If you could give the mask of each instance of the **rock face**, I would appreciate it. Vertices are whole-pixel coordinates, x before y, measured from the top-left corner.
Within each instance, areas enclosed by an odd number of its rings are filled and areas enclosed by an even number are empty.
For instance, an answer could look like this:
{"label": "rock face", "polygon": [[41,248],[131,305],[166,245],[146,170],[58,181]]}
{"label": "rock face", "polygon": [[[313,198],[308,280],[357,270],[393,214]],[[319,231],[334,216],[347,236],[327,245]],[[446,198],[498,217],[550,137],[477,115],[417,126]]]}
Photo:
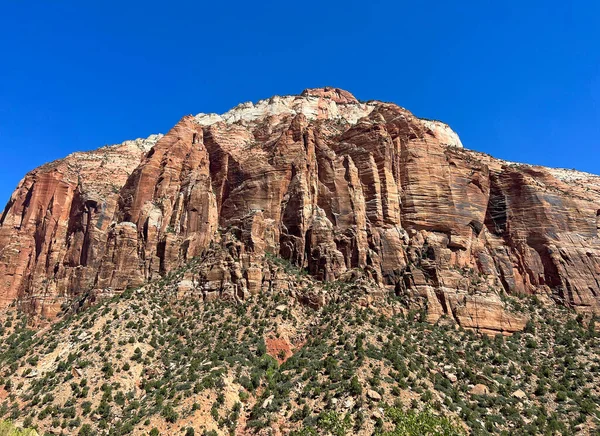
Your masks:
{"label": "rock face", "polygon": [[454,318],[460,325],[489,332],[510,332],[522,329],[526,321],[506,308],[502,295],[534,294],[584,312],[600,313],[600,177],[577,172],[513,164],[464,149],[456,133],[443,123],[420,119],[398,105],[373,101],[360,103],[349,92],[333,88],[308,89],[298,96],[275,97],[255,103],[245,103],[222,115],[208,114],[184,117],[168,134],[74,155],[32,171],[18,186],[0,220],[0,307],[16,301],[26,309],[49,316],[58,313],[61,303],[92,293],[121,290],[158,277],[196,257],[214,243],[225,244],[245,260],[239,269],[215,260],[204,285],[220,291],[235,283],[238,298],[260,291],[267,280],[262,264],[265,254],[282,257],[321,280],[330,281],[354,272],[405,298],[409,305],[417,301],[426,306],[428,319],[434,323],[443,315]]}
{"label": "rock face", "polygon": [[[104,147],[92,152],[71,154],[67,158],[47,164],[27,174],[17,187],[0,218],[0,309],[16,301],[24,304],[31,310],[49,316],[55,315],[64,300],[93,288],[106,250],[108,237],[114,230],[113,219],[118,206],[119,192],[132,172],[140,163],[142,157],[163,135],[153,135],[148,138],[125,142],[119,145]],[[137,236],[134,230],[131,243],[134,248],[137,244]],[[115,270],[114,275],[127,276]]]}

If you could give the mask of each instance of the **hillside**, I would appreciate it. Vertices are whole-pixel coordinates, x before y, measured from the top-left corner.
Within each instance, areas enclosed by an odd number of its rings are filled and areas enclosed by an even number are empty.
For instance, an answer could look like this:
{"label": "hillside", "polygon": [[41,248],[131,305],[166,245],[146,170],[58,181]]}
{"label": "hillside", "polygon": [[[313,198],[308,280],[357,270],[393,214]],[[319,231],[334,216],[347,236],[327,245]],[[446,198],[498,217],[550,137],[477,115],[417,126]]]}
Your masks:
{"label": "hillside", "polygon": [[164,434],[358,435],[479,434],[596,434],[600,417],[600,346],[596,324],[600,309],[600,177],[586,173],[507,162],[465,148],[457,134],[445,123],[419,118],[397,104],[374,101],[362,102],[338,88],[320,88],[240,105],[223,114],[186,115],[169,132],[69,156],[29,172],[19,184],[0,218],[0,418],[45,434]]}
{"label": "hillside", "polygon": [[[214,300],[202,302],[200,295],[180,290],[184,277],[202,276],[203,259],[197,259],[157,283],[125,292],[37,332],[28,329],[25,316],[13,313],[1,329],[1,414],[50,434],[149,434],[154,427],[162,434],[184,434],[190,426],[197,434],[214,431],[218,434],[285,434],[313,429],[321,434],[370,434],[375,431],[392,431],[394,411],[426,410],[476,434],[500,433],[513,434],[571,434],[596,427],[600,413],[600,366],[598,333],[573,312],[544,304],[535,298],[520,300],[507,297],[506,304],[516,313],[532,318],[524,332],[507,337],[479,335],[459,327],[451,318],[441,318],[435,326],[425,322],[425,312],[406,309],[401,297],[372,295],[367,280],[350,280],[329,285],[317,282],[281,259],[267,258],[274,279],[287,282],[289,289],[262,293],[243,301]],[[317,310],[300,303],[305,296],[326,292],[329,300]]]}

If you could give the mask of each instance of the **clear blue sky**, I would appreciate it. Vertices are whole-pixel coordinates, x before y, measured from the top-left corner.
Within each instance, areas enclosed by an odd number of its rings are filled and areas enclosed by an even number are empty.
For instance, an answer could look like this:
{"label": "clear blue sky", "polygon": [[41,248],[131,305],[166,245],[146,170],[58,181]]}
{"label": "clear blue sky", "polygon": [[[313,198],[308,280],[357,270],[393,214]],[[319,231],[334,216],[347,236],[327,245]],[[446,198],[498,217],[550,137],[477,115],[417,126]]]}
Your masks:
{"label": "clear blue sky", "polygon": [[293,2],[243,1],[212,2],[118,1],[4,1],[0,2],[0,208],[4,205],[20,178],[34,167],[67,154],[168,130],[184,114],[203,112],[223,112],[239,102],[301,92],[304,88],[330,85],[347,89],[359,98],[397,102],[419,116],[445,120],[459,133],[465,146],[510,160],[578,169],[600,174],[600,1],[409,1],[299,1]]}

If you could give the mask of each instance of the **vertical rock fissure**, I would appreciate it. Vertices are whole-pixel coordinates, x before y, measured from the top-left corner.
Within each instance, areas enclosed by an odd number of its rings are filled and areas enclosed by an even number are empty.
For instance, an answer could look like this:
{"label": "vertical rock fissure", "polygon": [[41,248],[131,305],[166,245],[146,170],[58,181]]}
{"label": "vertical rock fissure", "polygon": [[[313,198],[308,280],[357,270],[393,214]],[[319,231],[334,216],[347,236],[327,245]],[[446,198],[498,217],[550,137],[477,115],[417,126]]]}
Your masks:
{"label": "vertical rock fissure", "polygon": [[35,181],[30,188],[28,190],[24,200],[22,206],[21,218],[19,222],[19,228],[23,227],[27,223],[24,223],[25,218],[29,208],[33,194],[33,193],[35,186]]}
{"label": "vertical rock fissure", "polygon": [[507,229],[508,213],[508,208],[507,199],[499,183],[498,176],[494,175],[490,175],[490,191],[488,204],[485,219],[485,225],[491,233],[498,235],[503,235]]}
{"label": "vertical rock fissure", "polygon": [[2,215],[0,218],[0,227],[4,224],[5,218],[8,216],[9,212],[12,208],[15,203],[13,198],[10,198],[5,207]]}

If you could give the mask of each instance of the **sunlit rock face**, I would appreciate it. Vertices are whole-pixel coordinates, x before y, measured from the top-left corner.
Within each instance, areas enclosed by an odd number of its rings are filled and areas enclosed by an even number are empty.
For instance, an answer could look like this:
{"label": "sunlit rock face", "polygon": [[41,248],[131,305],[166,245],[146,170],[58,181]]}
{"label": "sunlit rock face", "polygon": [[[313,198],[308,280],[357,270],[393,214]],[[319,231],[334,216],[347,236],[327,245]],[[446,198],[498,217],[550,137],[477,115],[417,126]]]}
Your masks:
{"label": "sunlit rock face", "polygon": [[138,139],[84,153],[74,153],[63,159],[41,166],[26,175],[12,195],[0,219],[0,307],[5,307],[15,301],[26,304],[29,309],[50,316],[55,314],[64,300],[95,287],[102,260],[107,248],[108,238],[114,227],[113,220],[118,207],[119,192],[144,155],[161,139],[163,135],[153,135],[145,139]]}
{"label": "sunlit rock face", "polygon": [[166,134],[74,155],[34,170],[23,179],[9,201],[0,222],[0,306],[16,301],[30,311],[53,317],[64,302],[95,293],[119,291],[154,279],[198,256],[212,244],[224,243],[224,235],[236,235],[237,266],[215,261],[207,288],[219,293],[234,281],[239,298],[261,291],[269,280],[262,263],[265,252],[288,259],[321,280],[334,280],[354,269],[372,279],[379,287],[425,305],[430,322],[446,314],[461,325],[489,332],[510,332],[522,329],[526,321],[505,308],[501,295],[536,294],[545,300],[575,307],[578,311],[600,313],[600,178],[590,174],[508,163],[464,148],[457,134],[441,122],[421,119],[395,104],[376,101],[360,102],[349,92],[334,88],[306,89],[301,95],[278,97],[240,105],[222,115],[206,114],[185,117]]}

